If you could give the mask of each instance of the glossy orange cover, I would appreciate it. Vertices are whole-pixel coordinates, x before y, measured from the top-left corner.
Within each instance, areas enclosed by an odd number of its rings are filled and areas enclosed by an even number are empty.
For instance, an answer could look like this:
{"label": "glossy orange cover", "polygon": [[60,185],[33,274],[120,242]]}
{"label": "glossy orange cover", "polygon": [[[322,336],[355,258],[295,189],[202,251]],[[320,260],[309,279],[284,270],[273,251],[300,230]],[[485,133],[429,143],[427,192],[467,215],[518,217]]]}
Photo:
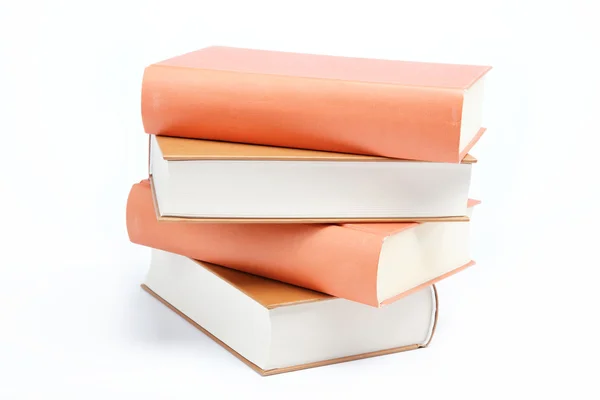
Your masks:
{"label": "glossy orange cover", "polygon": [[483,133],[484,127],[465,149],[458,149],[464,91],[489,71],[491,67],[357,58],[221,47],[209,47],[150,65],[145,69],[142,86],[142,119],[146,132],[151,134],[258,144],[438,162],[459,162]]}
{"label": "glossy orange cover", "polygon": [[[374,306],[380,306],[377,297],[377,272],[381,248],[386,237],[417,225],[417,223],[355,224],[206,224],[157,221],[149,180],[145,180],[132,187],[128,198],[126,218],[129,238],[134,243],[174,253],[303,287],[334,296]],[[447,274],[384,302],[388,303],[423,287],[428,286],[451,274]],[[468,264],[452,272],[453,273],[468,266]]]}

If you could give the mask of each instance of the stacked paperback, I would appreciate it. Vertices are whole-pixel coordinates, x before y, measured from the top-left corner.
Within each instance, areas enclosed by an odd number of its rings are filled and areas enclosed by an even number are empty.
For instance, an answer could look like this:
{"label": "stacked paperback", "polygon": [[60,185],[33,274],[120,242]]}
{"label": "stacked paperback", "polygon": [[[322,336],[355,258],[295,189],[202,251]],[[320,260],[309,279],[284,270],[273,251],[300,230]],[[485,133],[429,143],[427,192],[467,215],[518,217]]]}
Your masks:
{"label": "stacked paperback", "polygon": [[469,198],[471,175],[476,159],[468,153],[483,134],[482,113],[484,78],[491,67],[353,58],[222,47],[210,47],[147,66],[142,83],[142,121],[149,138],[149,178],[132,186],[127,203],[127,228],[131,242],[151,248],[151,264],[143,288],[261,374],[266,375],[426,347],[434,334],[439,307],[435,283],[474,264],[470,256],[470,219],[478,201]]}

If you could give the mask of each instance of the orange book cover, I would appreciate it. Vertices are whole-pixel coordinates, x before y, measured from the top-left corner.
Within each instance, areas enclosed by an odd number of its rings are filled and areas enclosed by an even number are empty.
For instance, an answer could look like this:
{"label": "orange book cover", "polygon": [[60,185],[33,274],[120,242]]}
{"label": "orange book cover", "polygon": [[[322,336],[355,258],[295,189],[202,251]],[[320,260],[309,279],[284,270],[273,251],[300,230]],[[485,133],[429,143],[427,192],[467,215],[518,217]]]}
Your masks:
{"label": "orange book cover", "polygon": [[150,65],[145,70],[142,85],[142,120],[146,132],[151,134],[267,145],[438,162],[460,162],[485,130],[481,125],[481,104],[483,93],[483,77],[491,67],[483,66],[431,63],[344,57],[223,47],[214,46],[192,52]]}
{"label": "orange book cover", "polygon": [[[157,221],[149,180],[145,180],[132,186],[128,199],[126,217],[127,229],[131,242],[273,279],[376,307],[392,302],[408,294],[437,282],[473,264],[464,248],[464,244],[456,239],[467,227],[468,222],[408,223],[324,224],[199,224],[184,222]],[[396,234],[411,230],[410,234],[404,235],[402,251],[384,252],[384,247],[397,244]],[[441,251],[433,251],[422,244],[428,241],[431,246],[444,246],[462,250],[445,254]],[[407,253],[408,272],[400,276],[399,254]],[[397,283],[410,278],[412,273],[421,281],[409,280],[409,285],[398,291]],[[412,264],[425,267],[426,278],[422,280],[421,271],[411,271]],[[439,261],[446,263],[443,272],[433,267],[430,272],[427,268]],[[431,229],[418,234],[415,228],[420,226]],[[380,281],[394,286],[387,289],[380,288]],[[392,267],[383,270],[384,264]],[[443,230],[456,227],[455,231]]]}

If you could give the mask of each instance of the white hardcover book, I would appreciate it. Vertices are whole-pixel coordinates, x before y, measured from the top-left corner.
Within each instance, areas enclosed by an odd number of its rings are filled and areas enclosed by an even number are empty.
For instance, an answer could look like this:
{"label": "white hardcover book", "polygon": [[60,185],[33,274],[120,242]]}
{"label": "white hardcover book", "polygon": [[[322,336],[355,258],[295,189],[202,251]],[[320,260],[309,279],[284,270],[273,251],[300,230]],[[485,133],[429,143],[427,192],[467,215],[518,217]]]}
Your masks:
{"label": "white hardcover book", "polygon": [[267,375],[426,347],[432,337],[437,316],[437,295],[433,286],[424,288],[382,308],[373,307],[208,263],[202,262],[164,251],[152,249],[151,266],[142,287],[203,331],[259,373]]}
{"label": "white hardcover book", "polygon": [[420,162],[385,158],[202,140],[175,138],[150,135],[150,168],[158,213],[161,218],[185,218],[200,221],[231,220],[260,220],[293,222],[396,221],[467,220],[467,204],[474,158],[468,155],[461,163]]}

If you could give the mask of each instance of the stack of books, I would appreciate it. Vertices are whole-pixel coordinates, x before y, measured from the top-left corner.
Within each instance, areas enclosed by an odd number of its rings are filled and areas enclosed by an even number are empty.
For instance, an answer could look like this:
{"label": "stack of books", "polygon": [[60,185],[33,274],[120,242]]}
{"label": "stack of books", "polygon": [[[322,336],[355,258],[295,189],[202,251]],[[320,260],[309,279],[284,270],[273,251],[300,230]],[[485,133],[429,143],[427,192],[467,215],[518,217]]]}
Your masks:
{"label": "stack of books", "polygon": [[149,138],[149,178],[132,186],[127,203],[127,227],[131,242],[151,248],[151,264],[143,288],[261,374],[267,375],[425,347],[433,336],[439,307],[435,283],[474,264],[470,257],[469,222],[478,201],[469,198],[471,175],[476,159],[468,153],[486,130],[481,126],[484,78],[490,67],[342,57],[221,47],[210,47],[150,65],[145,69],[142,87],[142,121]]}

